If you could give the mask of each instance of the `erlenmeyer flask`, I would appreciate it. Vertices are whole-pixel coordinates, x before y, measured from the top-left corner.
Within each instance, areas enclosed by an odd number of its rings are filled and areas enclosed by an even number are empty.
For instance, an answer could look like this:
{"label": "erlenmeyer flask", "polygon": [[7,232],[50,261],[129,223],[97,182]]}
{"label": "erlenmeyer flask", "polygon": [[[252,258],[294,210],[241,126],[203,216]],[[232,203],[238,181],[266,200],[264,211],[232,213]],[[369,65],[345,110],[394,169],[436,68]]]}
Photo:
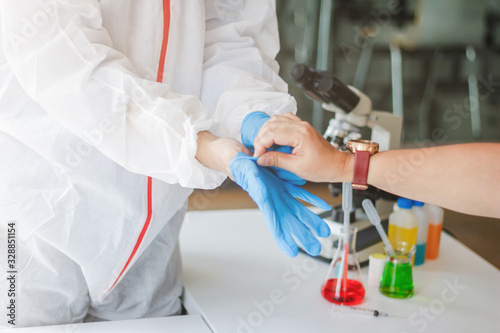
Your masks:
{"label": "erlenmeyer flask", "polygon": [[347,229],[341,228],[338,237],[337,248],[321,290],[323,297],[330,302],[337,304],[348,305],[356,305],[361,303],[365,294],[365,290],[362,281],[359,264],[355,250],[357,228],[353,227]]}

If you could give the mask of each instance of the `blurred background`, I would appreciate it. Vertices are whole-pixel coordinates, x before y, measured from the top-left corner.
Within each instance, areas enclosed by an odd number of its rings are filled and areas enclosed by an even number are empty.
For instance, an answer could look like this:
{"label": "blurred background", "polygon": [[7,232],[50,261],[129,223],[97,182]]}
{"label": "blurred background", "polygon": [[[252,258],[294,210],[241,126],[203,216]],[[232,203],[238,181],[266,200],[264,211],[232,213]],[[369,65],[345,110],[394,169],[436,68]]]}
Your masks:
{"label": "blurred background", "polygon": [[[433,145],[433,133],[441,131],[446,139],[441,144],[482,141],[500,142],[500,0],[276,0],[281,46],[277,59],[280,65],[280,74],[289,85],[289,91],[297,100],[299,117],[312,123],[323,134],[334,114],[322,109],[320,104],[311,100],[296,86],[291,77],[291,68],[300,63],[333,73],[340,80],[361,90],[372,100],[374,110],[393,112],[403,116],[402,146],[420,146],[424,143]],[[500,269],[500,220],[471,216],[450,211],[445,211],[444,229]],[[231,181],[226,181],[220,188],[210,191],[196,190],[190,198],[189,210],[257,208],[247,194]],[[307,183],[305,188],[333,205],[339,205],[342,198],[332,196],[326,184]]]}
{"label": "blurred background", "polygon": [[313,124],[322,134],[333,114],[322,110],[319,104],[312,101],[293,83],[290,73],[295,64],[303,63],[318,69],[330,71],[342,81],[359,89],[372,99],[373,109],[400,113],[404,116],[403,142],[408,143],[431,138],[433,129],[439,128],[445,131],[448,142],[500,141],[500,0],[277,0],[277,6],[281,43],[281,50],[277,59],[281,67],[280,75],[288,82],[290,93],[297,99],[299,116]]}

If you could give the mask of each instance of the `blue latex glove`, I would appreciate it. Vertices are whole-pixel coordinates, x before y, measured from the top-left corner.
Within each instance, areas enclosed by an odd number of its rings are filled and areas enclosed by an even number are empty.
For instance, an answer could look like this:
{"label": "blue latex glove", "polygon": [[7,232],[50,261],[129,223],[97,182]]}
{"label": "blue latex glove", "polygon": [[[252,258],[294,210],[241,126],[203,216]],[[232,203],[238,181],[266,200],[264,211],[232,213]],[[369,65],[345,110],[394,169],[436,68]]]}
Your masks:
{"label": "blue latex glove", "polygon": [[[252,112],[246,116],[242,122],[241,127],[241,135],[242,143],[248,148],[253,151],[254,149],[254,140],[263,124],[271,117],[262,112]],[[307,182],[293,173],[283,169],[275,167],[272,167],[274,173],[280,178],[290,183],[297,185],[303,185]],[[294,148],[287,146],[273,145],[269,150],[281,152],[290,154]]]}
{"label": "blue latex glove", "polygon": [[230,161],[230,169],[236,183],[247,191],[264,215],[268,228],[279,247],[289,256],[296,256],[298,252],[298,247],[292,235],[299,241],[308,254],[315,256],[319,254],[321,247],[319,242],[312,232],[321,237],[326,237],[330,235],[330,227],[319,217],[294,198],[299,198],[325,210],[331,210],[330,206],[321,199],[311,194],[299,186],[291,184],[277,177],[269,168],[259,166],[255,159],[243,153],[239,153]]}

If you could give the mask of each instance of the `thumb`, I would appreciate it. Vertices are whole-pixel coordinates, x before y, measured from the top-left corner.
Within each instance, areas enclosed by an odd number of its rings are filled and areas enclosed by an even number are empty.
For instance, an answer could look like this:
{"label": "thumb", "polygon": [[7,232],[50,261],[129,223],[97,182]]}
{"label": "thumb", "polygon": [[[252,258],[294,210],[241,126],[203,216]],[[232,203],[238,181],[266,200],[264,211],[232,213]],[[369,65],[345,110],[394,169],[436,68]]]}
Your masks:
{"label": "thumb", "polygon": [[264,154],[258,158],[257,163],[262,166],[277,167],[293,172],[293,166],[294,166],[293,162],[294,156],[290,154],[277,151],[269,151]]}

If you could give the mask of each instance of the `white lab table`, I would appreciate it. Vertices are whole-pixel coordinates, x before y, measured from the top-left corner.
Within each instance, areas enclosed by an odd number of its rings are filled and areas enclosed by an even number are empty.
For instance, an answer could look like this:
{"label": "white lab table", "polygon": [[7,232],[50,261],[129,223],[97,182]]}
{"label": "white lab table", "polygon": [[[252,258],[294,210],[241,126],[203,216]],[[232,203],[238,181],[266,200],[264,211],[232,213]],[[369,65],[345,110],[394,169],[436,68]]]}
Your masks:
{"label": "white lab table", "polygon": [[[255,332],[359,332],[363,331],[382,332],[500,332],[500,271],[459,242],[446,234],[442,234],[440,257],[414,269],[415,296],[405,300],[392,299],[381,295],[376,287],[366,287],[365,301],[358,306],[391,314],[388,318],[361,317],[334,313],[331,304],[321,297],[320,288],[329,265],[301,253],[295,258],[289,258],[276,246],[268,231],[262,216],[258,210],[189,211],[181,231],[180,240],[184,271],[184,304],[189,313],[201,315],[214,332],[248,333]],[[366,282],[367,268],[362,268],[362,274]]]}
{"label": "white lab table", "polygon": [[211,333],[211,331],[199,315],[187,315],[185,316],[177,316],[153,318],[130,320],[97,322],[62,325],[24,328],[1,330],[1,332],[24,333],[115,333],[134,333],[138,332],[145,333],[173,332],[194,333]]}

